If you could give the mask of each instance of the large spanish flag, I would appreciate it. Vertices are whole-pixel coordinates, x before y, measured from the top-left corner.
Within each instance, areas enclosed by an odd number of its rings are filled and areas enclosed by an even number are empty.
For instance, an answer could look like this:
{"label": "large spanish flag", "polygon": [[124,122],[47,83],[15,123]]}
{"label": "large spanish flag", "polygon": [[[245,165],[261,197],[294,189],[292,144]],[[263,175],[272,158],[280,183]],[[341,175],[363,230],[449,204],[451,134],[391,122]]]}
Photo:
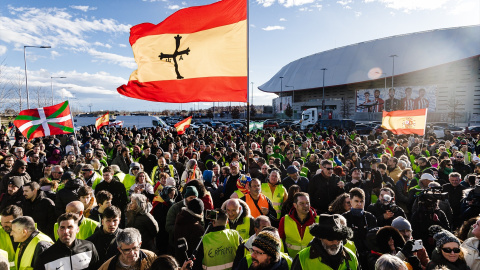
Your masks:
{"label": "large spanish flag", "polygon": [[223,0],[212,4],[182,9],[174,13],[158,25],[146,23],[131,27],[130,41],[138,69],[131,74],[128,84],[120,86],[117,90],[122,95],[139,99],[162,102],[181,103],[203,101],[230,101],[247,102],[248,83],[247,78],[247,0]]}
{"label": "large spanish flag", "polygon": [[191,125],[192,116],[189,117],[175,124],[174,127],[176,128],[178,136],[184,134],[185,130]]}
{"label": "large spanish flag", "polygon": [[416,110],[394,111],[389,112],[383,111],[382,126],[384,128],[391,131],[395,134],[414,134],[423,135],[425,134],[425,130],[427,114],[427,109],[420,109]]}
{"label": "large spanish flag", "polygon": [[108,126],[109,124],[109,112],[107,112],[107,113],[97,118],[95,124],[96,129],[98,130],[102,127],[104,126]]}

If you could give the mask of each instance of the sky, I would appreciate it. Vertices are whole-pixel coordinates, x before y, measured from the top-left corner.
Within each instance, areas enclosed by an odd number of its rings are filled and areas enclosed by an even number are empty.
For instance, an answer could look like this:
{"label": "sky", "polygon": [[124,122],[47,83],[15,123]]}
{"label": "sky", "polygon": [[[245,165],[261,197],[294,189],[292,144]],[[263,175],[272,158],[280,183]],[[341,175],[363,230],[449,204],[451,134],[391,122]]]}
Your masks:
{"label": "sky", "polygon": [[[84,0],[80,1],[44,0],[1,0],[0,8],[0,110],[6,110],[9,98],[18,101],[18,95],[12,95],[6,99],[3,95],[7,89],[25,87],[24,46],[51,46],[51,48],[26,48],[28,83],[31,109],[46,103],[51,104],[53,86],[54,103],[58,103],[68,98],[73,108],[80,111],[113,110],[126,110],[130,111],[145,110],[156,112],[170,110],[212,107],[212,103],[201,102],[181,104],[159,103],[128,98],[117,93],[116,88],[127,83],[131,73],[137,68],[129,42],[129,31],[132,26],[146,22],[157,24],[179,9],[192,6],[211,4],[216,0],[108,0],[102,1]],[[276,95],[262,92],[256,88],[266,82],[285,65],[302,57],[339,47],[386,37],[436,29],[480,24],[480,1],[476,0],[322,0],[249,0],[249,82],[250,99],[253,87],[253,105],[271,105]],[[22,107],[26,109],[24,89]],[[236,102],[231,105],[243,105]]]}

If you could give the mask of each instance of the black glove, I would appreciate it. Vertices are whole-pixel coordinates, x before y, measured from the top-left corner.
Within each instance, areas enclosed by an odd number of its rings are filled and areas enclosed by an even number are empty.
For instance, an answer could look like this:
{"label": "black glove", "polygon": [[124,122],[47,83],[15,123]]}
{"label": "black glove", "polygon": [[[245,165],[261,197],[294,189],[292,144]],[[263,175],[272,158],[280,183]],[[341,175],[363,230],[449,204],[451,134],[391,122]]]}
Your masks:
{"label": "black glove", "polygon": [[414,240],[411,240],[407,241],[401,251],[406,258],[412,257],[413,255],[413,251],[412,251],[414,243]]}

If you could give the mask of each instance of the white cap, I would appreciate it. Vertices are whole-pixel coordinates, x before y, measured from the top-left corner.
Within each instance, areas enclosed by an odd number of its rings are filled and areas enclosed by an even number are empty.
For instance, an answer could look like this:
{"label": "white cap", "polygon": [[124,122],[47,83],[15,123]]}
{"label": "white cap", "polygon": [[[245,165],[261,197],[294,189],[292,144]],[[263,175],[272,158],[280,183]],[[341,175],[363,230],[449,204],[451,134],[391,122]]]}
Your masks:
{"label": "white cap", "polygon": [[472,159],[472,161],[480,162],[480,158],[478,156],[474,156]]}
{"label": "white cap", "polygon": [[437,179],[432,175],[428,173],[424,173],[423,175],[422,173],[420,180],[425,180],[436,181]]}

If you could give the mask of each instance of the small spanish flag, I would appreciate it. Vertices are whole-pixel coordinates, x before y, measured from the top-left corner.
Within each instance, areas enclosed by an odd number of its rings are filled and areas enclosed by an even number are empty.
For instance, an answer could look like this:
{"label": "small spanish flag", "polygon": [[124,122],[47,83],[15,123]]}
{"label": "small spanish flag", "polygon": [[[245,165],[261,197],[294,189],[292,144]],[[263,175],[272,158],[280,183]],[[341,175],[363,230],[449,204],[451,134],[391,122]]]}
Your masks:
{"label": "small spanish flag", "polygon": [[185,130],[190,126],[192,118],[192,116],[189,117],[175,124],[174,127],[176,128],[178,136],[184,134]]}
{"label": "small spanish flag", "polygon": [[104,126],[108,126],[109,124],[109,112],[107,112],[107,113],[103,115],[96,119],[95,126],[97,130]]}
{"label": "small spanish flag", "polygon": [[419,110],[397,111],[393,111],[389,112],[383,111],[382,126],[384,128],[391,131],[395,134],[414,134],[423,135],[425,134],[425,130],[427,115],[427,109],[417,109]]}

